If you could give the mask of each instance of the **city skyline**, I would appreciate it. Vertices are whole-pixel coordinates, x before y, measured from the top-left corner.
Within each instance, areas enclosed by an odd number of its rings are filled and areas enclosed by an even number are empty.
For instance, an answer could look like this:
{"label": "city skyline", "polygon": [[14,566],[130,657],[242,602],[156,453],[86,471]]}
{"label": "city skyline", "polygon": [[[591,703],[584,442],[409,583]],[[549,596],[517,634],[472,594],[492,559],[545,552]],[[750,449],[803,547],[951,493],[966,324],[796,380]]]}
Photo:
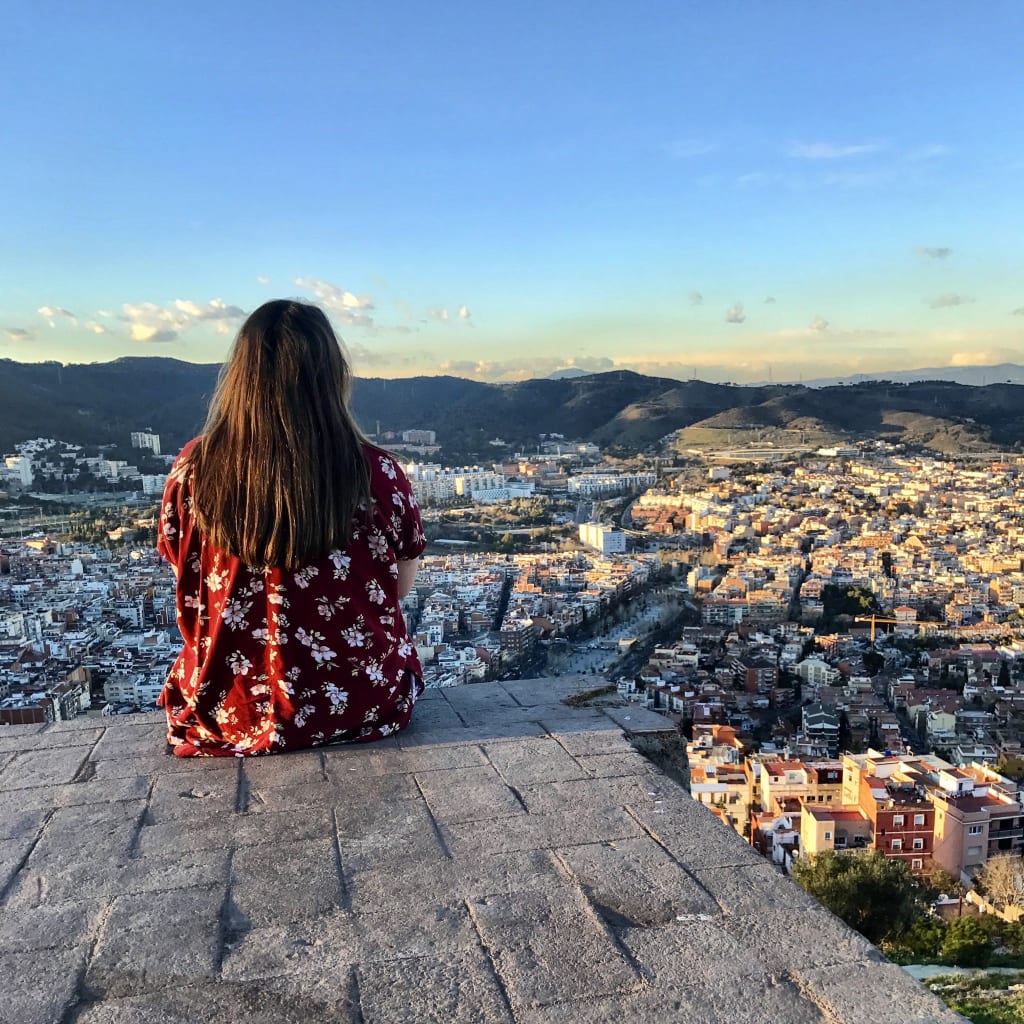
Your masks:
{"label": "city skyline", "polygon": [[123,2],[86,12],[35,4],[11,16],[10,52],[0,75],[12,97],[0,204],[8,242],[0,256],[0,358],[86,362],[141,354],[217,363],[246,312],[281,294],[319,302],[330,312],[362,377],[447,373],[484,380],[522,379],[568,367],[747,382],[1024,361],[1024,291],[1016,271],[1022,256],[1024,134],[1006,110],[1022,81],[1014,48],[1024,17],[1016,3],[993,3],[982,21],[952,2],[833,10],[797,2],[684,11],[662,3],[626,19],[609,3],[466,12],[415,3],[384,5],[370,13],[313,5],[301,19],[230,3],[141,13]]}

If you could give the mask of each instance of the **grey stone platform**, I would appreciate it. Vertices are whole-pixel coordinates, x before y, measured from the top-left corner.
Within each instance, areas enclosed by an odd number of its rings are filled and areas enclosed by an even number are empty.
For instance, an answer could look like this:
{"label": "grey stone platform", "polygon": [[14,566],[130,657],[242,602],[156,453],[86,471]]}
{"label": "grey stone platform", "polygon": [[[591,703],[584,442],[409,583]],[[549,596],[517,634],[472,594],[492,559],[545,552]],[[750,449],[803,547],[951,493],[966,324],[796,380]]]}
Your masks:
{"label": "grey stone platform", "polygon": [[468,1024],[651,1021],[912,1024],[963,1020],[777,872],[633,748],[632,738],[675,732],[666,720],[638,708],[566,707],[560,698],[596,682],[580,678],[484,684],[426,693],[409,731],[382,744],[302,752],[259,759],[176,759],[163,753],[162,715],[0,729],[0,1016],[4,1024],[91,1024],[357,1022],[364,1024]]}

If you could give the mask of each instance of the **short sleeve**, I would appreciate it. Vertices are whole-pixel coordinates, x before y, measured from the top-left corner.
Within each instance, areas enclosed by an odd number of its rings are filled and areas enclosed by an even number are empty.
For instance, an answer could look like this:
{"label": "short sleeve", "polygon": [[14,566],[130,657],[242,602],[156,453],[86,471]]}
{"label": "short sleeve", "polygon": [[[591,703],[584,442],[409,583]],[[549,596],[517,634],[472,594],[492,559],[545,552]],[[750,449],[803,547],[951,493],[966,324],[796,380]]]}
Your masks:
{"label": "short sleeve", "polygon": [[373,462],[374,494],[385,531],[392,541],[398,561],[414,560],[421,555],[426,546],[426,539],[416,498],[408,478],[392,457],[383,452],[370,450],[369,457]]}

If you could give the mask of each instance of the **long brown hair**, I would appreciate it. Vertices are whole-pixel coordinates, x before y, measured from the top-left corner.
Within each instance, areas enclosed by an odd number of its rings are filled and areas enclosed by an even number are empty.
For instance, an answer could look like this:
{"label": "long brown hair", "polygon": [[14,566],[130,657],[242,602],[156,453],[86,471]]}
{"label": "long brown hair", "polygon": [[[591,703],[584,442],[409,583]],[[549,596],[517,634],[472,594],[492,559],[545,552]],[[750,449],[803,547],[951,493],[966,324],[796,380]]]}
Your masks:
{"label": "long brown hair", "polygon": [[369,470],[363,450],[364,438],[349,409],[352,374],[328,318],[318,307],[287,300],[275,300],[262,305],[246,319],[222,368],[203,434],[192,455],[194,515],[202,535],[213,545],[253,566],[297,568],[348,542],[357,508],[370,500]]}

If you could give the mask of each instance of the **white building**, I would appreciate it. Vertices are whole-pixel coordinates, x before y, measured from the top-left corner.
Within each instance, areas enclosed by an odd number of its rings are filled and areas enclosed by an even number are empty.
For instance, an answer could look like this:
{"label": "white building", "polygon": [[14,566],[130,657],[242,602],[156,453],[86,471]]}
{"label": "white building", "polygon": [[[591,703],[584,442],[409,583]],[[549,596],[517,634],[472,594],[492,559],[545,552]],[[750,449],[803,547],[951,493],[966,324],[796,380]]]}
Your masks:
{"label": "white building", "polygon": [[148,496],[158,495],[162,495],[167,479],[167,474],[147,475],[143,474],[141,478],[143,493]]}
{"label": "white building", "polygon": [[581,542],[598,550],[603,554],[624,553],[626,549],[626,536],[624,532],[596,523],[582,523],[579,527],[579,535]]}
{"label": "white building", "polygon": [[160,436],[158,434],[147,431],[136,431],[131,433],[131,444],[133,448],[146,449],[152,451],[155,456],[161,455]]}
{"label": "white building", "polygon": [[31,459],[25,456],[7,456],[4,461],[6,471],[4,475],[10,480],[19,484],[23,487],[30,487],[33,481],[33,473]]}

